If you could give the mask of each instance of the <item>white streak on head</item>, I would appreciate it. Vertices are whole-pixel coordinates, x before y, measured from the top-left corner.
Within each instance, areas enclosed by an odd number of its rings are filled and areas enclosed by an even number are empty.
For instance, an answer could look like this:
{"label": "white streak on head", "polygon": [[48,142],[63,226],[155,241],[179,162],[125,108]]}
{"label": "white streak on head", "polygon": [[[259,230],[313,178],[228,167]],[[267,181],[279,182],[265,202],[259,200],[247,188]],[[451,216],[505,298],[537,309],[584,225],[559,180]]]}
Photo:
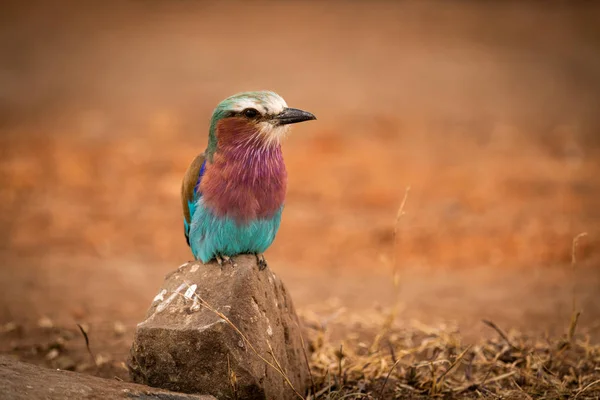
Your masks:
{"label": "white streak on head", "polygon": [[240,112],[248,108],[254,108],[263,115],[276,115],[283,111],[287,106],[287,104],[283,98],[276,93],[269,91],[258,91],[256,92],[246,92],[237,94],[226,99],[222,102],[227,104],[227,109],[237,112]]}

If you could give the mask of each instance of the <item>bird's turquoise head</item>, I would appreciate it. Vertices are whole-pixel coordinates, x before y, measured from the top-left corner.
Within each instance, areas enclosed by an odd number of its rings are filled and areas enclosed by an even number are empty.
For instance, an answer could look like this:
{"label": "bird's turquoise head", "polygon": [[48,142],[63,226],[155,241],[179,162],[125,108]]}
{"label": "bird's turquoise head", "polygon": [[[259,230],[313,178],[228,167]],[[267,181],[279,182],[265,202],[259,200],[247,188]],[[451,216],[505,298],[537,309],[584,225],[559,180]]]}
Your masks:
{"label": "bird's turquoise head", "polygon": [[219,103],[212,115],[207,153],[209,159],[220,144],[250,142],[254,139],[257,146],[277,145],[288,131],[291,124],[317,119],[313,114],[296,108],[290,108],[282,97],[271,91],[254,91],[240,93],[227,98]]}

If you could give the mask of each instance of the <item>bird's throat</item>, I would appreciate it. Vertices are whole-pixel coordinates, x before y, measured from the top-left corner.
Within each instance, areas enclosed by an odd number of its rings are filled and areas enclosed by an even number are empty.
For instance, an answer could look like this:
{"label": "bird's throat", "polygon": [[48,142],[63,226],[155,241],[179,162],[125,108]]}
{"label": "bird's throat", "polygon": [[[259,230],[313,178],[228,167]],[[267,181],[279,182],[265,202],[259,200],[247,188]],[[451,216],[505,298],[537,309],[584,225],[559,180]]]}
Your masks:
{"label": "bird's throat", "polygon": [[260,135],[248,124],[244,125],[238,121],[222,120],[217,127],[218,144],[212,156],[212,162],[207,163],[206,170],[201,182],[202,201],[212,212],[221,217],[229,217],[240,223],[244,223],[257,219],[264,219],[273,217],[280,209],[284,202],[287,182],[287,175],[279,143],[264,143]]}

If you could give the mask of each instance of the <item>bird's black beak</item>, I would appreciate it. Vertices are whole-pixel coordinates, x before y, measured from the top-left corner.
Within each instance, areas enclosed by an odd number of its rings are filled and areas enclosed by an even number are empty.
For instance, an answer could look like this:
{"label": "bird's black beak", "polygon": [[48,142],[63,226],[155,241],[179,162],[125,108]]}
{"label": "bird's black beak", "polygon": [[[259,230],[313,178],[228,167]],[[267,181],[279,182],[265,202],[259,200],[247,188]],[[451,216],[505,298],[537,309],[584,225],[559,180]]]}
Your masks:
{"label": "bird's black beak", "polygon": [[274,118],[275,123],[278,125],[284,125],[297,123],[310,120],[316,120],[316,118],[313,114],[299,109],[291,108],[285,108],[281,113],[277,114]]}

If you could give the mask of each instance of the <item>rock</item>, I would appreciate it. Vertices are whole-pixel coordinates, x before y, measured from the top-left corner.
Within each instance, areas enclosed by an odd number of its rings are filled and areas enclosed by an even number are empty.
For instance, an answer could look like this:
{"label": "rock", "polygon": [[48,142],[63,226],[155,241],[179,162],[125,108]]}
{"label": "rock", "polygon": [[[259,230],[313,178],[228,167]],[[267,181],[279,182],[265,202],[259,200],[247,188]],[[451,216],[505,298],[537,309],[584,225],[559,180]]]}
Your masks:
{"label": "rock", "polygon": [[53,364],[57,369],[64,370],[75,370],[75,369],[77,365],[75,361],[70,357],[65,355],[61,355],[55,360]]}
{"label": "rock", "polygon": [[[264,361],[281,366],[295,390],[302,394],[306,392],[308,371],[301,341],[301,329],[292,301],[283,284],[269,269],[259,270],[254,255],[235,256],[235,266],[225,263],[222,267],[213,262],[205,265],[200,262],[188,262],[166,277],[146,316],[146,320],[137,326],[128,364],[132,378],[136,382],[181,392],[210,394],[220,399],[292,399],[297,397],[282,375]],[[202,305],[202,299],[222,316],[218,315]],[[239,329],[245,339],[221,316],[226,318]]]}
{"label": "rock", "polygon": [[206,396],[176,393],[135,384],[105,379],[83,374],[67,371],[49,369],[17,361],[5,356],[0,356],[0,398],[9,400],[33,400],[37,399],[58,400],[114,399],[145,400],[155,399],[166,400],[215,400],[214,396]]}

